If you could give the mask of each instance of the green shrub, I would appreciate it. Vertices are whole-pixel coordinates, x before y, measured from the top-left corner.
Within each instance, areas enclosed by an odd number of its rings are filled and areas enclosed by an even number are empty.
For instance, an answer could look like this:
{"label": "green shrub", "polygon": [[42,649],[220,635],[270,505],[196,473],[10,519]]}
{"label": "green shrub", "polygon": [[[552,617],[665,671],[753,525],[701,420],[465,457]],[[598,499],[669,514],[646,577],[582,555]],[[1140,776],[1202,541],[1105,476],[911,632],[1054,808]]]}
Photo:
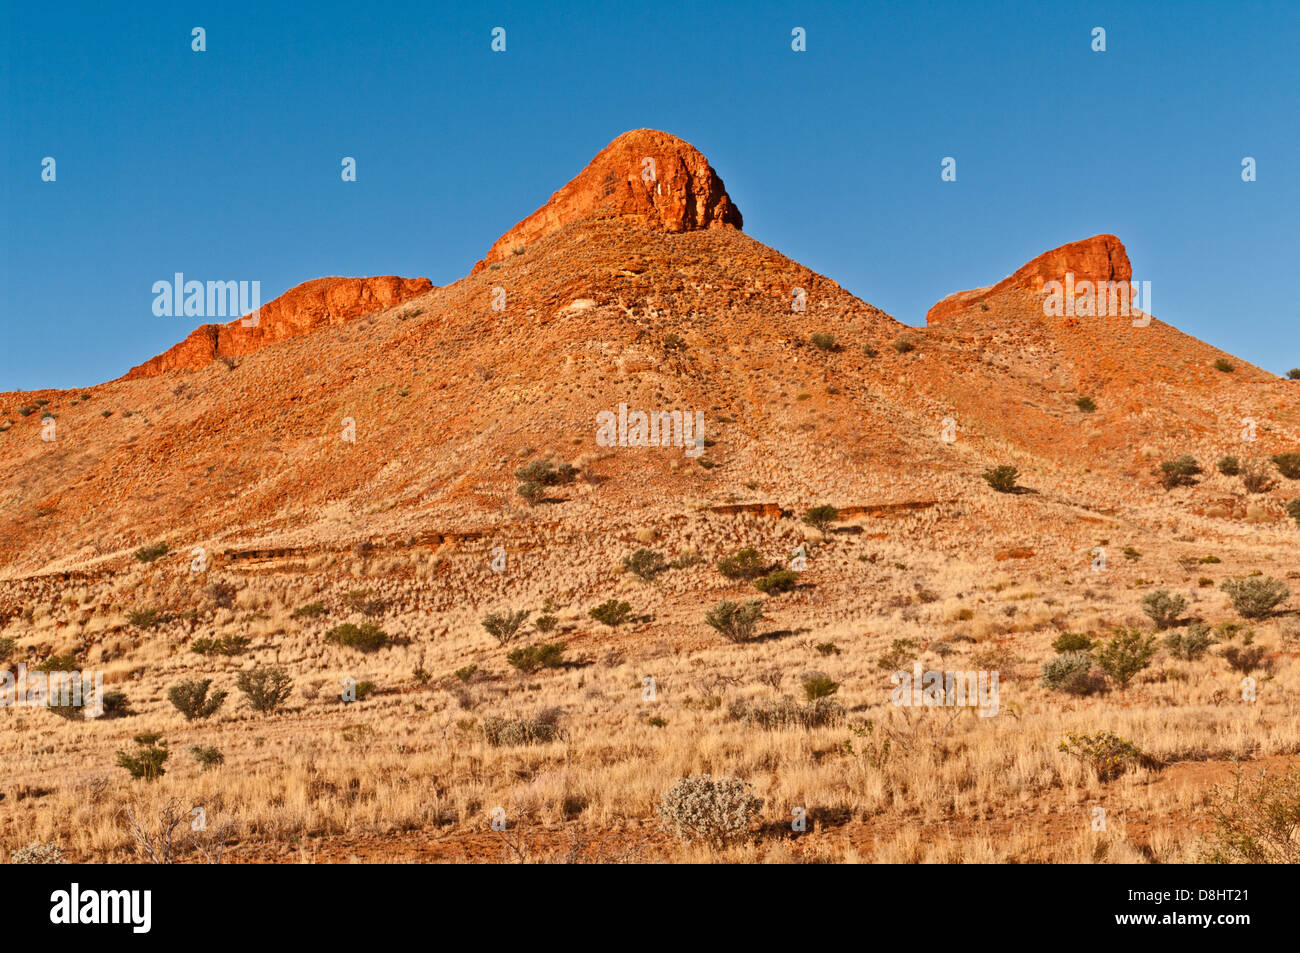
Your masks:
{"label": "green shrub", "polygon": [[1220,473],[1226,476],[1237,476],[1240,472],[1240,462],[1237,457],[1228,455],[1220,458],[1217,464],[1217,468]]}
{"label": "green shrub", "polygon": [[137,560],[143,563],[150,563],[167,554],[170,550],[168,544],[164,543],[140,547],[134,554]]}
{"label": "green shrub", "polygon": [[523,673],[530,674],[542,668],[553,668],[562,667],[565,663],[564,655],[565,643],[559,642],[516,648],[507,655],[508,663]]}
{"label": "green shrub", "polygon": [[1235,366],[1230,362],[1224,358],[1216,359],[1213,366],[1219,371],[1227,373],[1231,373],[1235,370]]}
{"label": "green shrub", "polygon": [[1288,452],[1272,456],[1272,460],[1283,477],[1293,480],[1300,479],[1300,452]]}
{"label": "green shrub", "polygon": [[1096,411],[1097,405],[1091,397],[1087,396],[1080,396],[1075,402],[1076,406],[1085,413],[1092,413]]}
{"label": "green shrub", "polygon": [[806,678],[801,684],[808,702],[828,698],[837,692],[841,685],[824,675],[817,674]]}
{"label": "green shrub", "polygon": [[1243,465],[1240,472],[1243,486],[1249,493],[1264,493],[1271,489],[1275,484],[1265,463],[1257,460],[1252,460]]}
{"label": "green shrub", "polygon": [[1300,380],[1300,368],[1294,368],[1289,370],[1287,374],[1287,378],[1293,380]]}
{"label": "green shrub", "polygon": [[295,618],[304,618],[313,619],[318,618],[326,613],[326,609],[322,603],[309,603],[295,609],[292,615]]}
{"label": "green shrub", "polygon": [[914,341],[904,336],[900,336],[893,342],[893,346],[897,353],[901,354],[905,354],[915,350],[916,346]]}
{"label": "green shrub", "polygon": [[799,575],[796,571],[781,569],[773,572],[766,576],[756,580],[754,584],[757,589],[765,594],[773,595],[791,591],[796,587]]}
{"label": "green shrub", "polygon": [[194,761],[204,770],[217,767],[225,762],[224,756],[218,748],[210,746],[202,746],[194,745],[188,749]]}
{"label": "green shrub", "polygon": [[534,506],[543,499],[545,498],[546,489],[541,483],[530,481],[518,485],[516,491],[530,506]]}
{"label": "green shrub", "polygon": [[1052,644],[1052,649],[1059,654],[1071,652],[1089,652],[1094,646],[1093,640],[1085,635],[1067,632],[1063,632]]}
{"label": "green shrub", "polygon": [[1139,630],[1119,628],[1112,637],[1096,651],[1095,658],[1098,666],[1124,689],[1138,672],[1149,666],[1156,649],[1156,636],[1143,636]]}
{"label": "green shrub", "polygon": [[135,736],[133,740],[137,747],[133,752],[121,751],[117,752],[117,764],[128,771],[133,779],[152,781],[163,776],[165,772],[164,764],[169,756],[166,743],[158,733],[144,733]]}
{"label": "green shrub", "polygon": [[638,550],[630,556],[624,558],[623,565],[624,569],[631,572],[643,581],[648,581],[667,568],[665,557],[661,554],[652,550],[643,548]]}
{"label": "green shrub", "polygon": [[282,707],[291,694],[293,685],[291,677],[281,668],[260,666],[253,669],[240,672],[237,678],[236,686],[246,697],[250,706],[259,713],[270,714]]}
{"label": "green shrub", "polygon": [[391,638],[374,623],[365,623],[359,626],[352,623],[345,623],[329,630],[325,635],[326,641],[348,648],[352,648],[367,654],[375,652],[391,644]]}
{"label": "green shrub", "polygon": [[729,600],[723,600],[706,613],[704,621],[729,641],[736,643],[743,643],[753,639],[757,623],[763,619],[764,614],[761,600],[754,600],[739,604]]}
{"label": "green shrub", "polygon": [[1078,696],[1092,695],[1104,689],[1104,679],[1094,670],[1092,657],[1088,651],[1066,651],[1045,663],[1042,669],[1040,682],[1044,688]]}
{"label": "green shrub", "polygon": [[1129,766],[1146,759],[1136,745],[1110,731],[1102,731],[1094,734],[1069,732],[1058,746],[1059,750],[1075,757],[1095,770],[1100,780],[1109,780],[1124,772]]}
{"label": "green shrub", "polygon": [[127,616],[128,622],[135,627],[148,630],[155,627],[163,621],[160,611],[155,608],[149,607],[128,611]]}
{"label": "green shrub", "polygon": [[224,636],[216,638],[201,637],[193,640],[190,647],[193,653],[205,656],[233,656],[241,654],[247,650],[251,643],[251,638],[247,636]]}
{"label": "green shrub", "polygon": [[71,672],[77,670],[79,666],[79,662],[75,653],[65,653],[67,654],[52,655],[47,657],[34,667],[35,671],[44,673],[57,672]]}
{"label": "green shrub", "polygon": [[810,337],[811,343],[820,350],[829,352],[836,350],[836,343],[832,334],[820,333],[813,333]]}
{"label": "green shrub", "polygon": [[714,779],[708,774],[680,778],[662,795],[658,812],[666,828],[678,838],[704,840],[719,849],[746,834],[750,824],[762,806],[762,800],[751,795],[750,785],[738,779],[724,778]]}
{"label": "green shrub", "polygon": [[1286,511],[1300,526],[1300,497],[1289,501],[1286,505]]}
{"label": "green shrub", "polygon": [[505,610],[505,611],[490,613],[481,620],[481,625],[499,644],[503,646],[514,640],[518,635],[521,627],[527,619],[529,614],[528,610],[520,610],[516,612]]}
{"label": "green shrub", "polygon": [[1282,581],[1269,577],[1253,577],[1249,578],[1225,580],[1219,588],[1227,593],[1236,611],[1243,617],[1249,619],[1261,619],[1270,615],[1275,608],[1289,598],[1290,590]]}
{"label": "green shrub", "polygon": [[578,470],[568,463],[562,463],[557,466],[554,462],[548,459],[536,459],[515,472],[515,478],[522,483],[534,483],[543,486],[554,486],[572,483],[576,477]]}
{"label": "green shrub", "polygon": [[724,577],[734,580],[752,580],[764,574],[767,568],[767,564],[759,552],[754,547],[748,547],[738,551],[732,555],[719,560],[717,564],[717,569]]}
{"label": "green shrub", "polygon": [[614,627],[626,621],[631,612],[631,604],[615,599],[610,599],[589,611],[589,616],[597,621],[609,626]]}
{"label": "green shrub", "polygon": [[1160,483],[1167,491],[1180,486],[1190,486],[1195,485],[1195,476],[1201,474],[1202,470],[1195,458],[1187,453],[1169,461],[1161,462],[1159,469],[1161,474]]}
{"label": "green shrub", "polygon": [[906,664],[913,661],[917,655],[917,642],[907,637],[893,640],[889,650],[877,660],[877,666],[882,669],[891,672],[902,670]]}
{"label": "green shrub", "polygon": [[982,476],[986,483],[997,492],[1010,493],[1016,489],[1019,472],[1016,467],[1009,465],[999,465],[999,466],[985,470]]}
{"label": "green shrub", "polygon": [[1203,852],[1204,862],[1219,864],[1300,864],[1300,839],[1295,836],[1300,815],[1300,770],[1294,769],[1285,775],[1269,774],[1263,770],[1248,780],[1239,764],[1231,784],[1213,787],[1207,800],[1209,815],[1216,825]]}
{"label": "green shrub", "polygon": [[840,516],[838,509],[832,505],[824,504],[808,509],[803,518],[803,522],[811,526],[822,534],[826,533],[832,523],[838,520]]}
{"label": "green shrub", "polygon": [[453,673],[455,678],[463,683],[469,683],[479,671],[477,664],[471,664],[471,665],[460,668]]}
{"label": "green shrub", "polygon": [[184,680],[168,689],[168,698],[175,708],[189,721],[208,718],[220,708],[228,693],[224,691],[217,691],[208,696],[208,690],[211,684],[211,679]]}
{"label": "green shrub", "polygon": [[1141,606],[1143,610],[1154,623],[1157,629],[1165,629],[1174,626],[1188,607],[1187,600],[1181,595],[1171,595],[1167,590],[1161,589],[1147,594],[1141,600]]}
{"label": "green shrub", "polygon": [[1221,651],[1221,655],[1231,668],[1243,674],[1247,674],[1260,667],[1266,653],[1264,647],[1259,645],[1248,645],[1242,646],[1230,645],[1224,647]]}
{"label": "green shrub", "polygon": [[555,629],[559,622],[557,617],[549,613],[545,613],[534,620],[534,626],[537,631],[543,634],[547,634]]}
{"label": "green shrub", "polygon": [[1164,646],[1169,653],[1176,658],[1188,661],[1198,660],[1215,641],[1211,636],[1209,626],[1202,623],[1194,623],[1183,633],[1172,632],[1164,638]]}

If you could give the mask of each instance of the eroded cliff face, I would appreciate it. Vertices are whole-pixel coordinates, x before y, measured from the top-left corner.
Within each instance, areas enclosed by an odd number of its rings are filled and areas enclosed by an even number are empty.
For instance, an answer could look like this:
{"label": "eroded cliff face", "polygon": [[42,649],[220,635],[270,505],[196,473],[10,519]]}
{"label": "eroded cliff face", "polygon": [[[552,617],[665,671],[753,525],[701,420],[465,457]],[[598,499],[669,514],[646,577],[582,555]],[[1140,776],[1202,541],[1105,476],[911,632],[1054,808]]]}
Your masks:
{"label": "eroded cliff face", "polygon": [[167,371],[201,368],[219,357],[235,357],[255,351],[275,342],[307,333],[319,327],[344,323],[360,316],[389,308],[431,290],[433,286],[427,278],[402,278],[395,275],[363,278],[325,277],[300,284],[262,306],[257,313],[255,324],[246,316],[222,325],[210,324],[201,326],[174,347],[129,371],[125,379],[157,376]]}

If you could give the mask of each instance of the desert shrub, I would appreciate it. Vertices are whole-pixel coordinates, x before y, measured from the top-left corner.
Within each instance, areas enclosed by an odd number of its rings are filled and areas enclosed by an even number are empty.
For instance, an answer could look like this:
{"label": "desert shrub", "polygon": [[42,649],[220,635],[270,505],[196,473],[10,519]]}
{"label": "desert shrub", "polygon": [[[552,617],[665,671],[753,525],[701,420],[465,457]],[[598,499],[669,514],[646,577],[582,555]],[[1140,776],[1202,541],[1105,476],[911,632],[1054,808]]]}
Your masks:
{"label": "desert shrub", "polygon": [[546,613],[537,617],[534,621],[534,626],[537,631],[543,634],[547,634],[555,629],[559,622],[557,617],[548,613]]}
{"label": "desert shrub", "polygon": [[162,620],[162,616],[159,610],[155,608],[149,607],[128,611],[127,616],[128,622],[135,627],[143,629],[150,629],[158,625]]}
{"label": "desert shrub", "polygon": [[609,626],[614,627],[626,621],[631,611],[631,607],[629,603],[615,599],[610,599],[589,611],[589,616],[597,621]]}
{"label": "desert shrub", "polygon": [[1195,476],[1202,474],[1202,469],[1194,457],[1188,454],[1184,454],[1172,460],[1162,462],[1159,467],[1161,485],[1167,490],[1182,486],[1190,486],[1195,485]]}
{"label": "desert shrub", "polygon": [[157,733],[143,733],[135,736],[133,740],[137,747],[135,751],[118,751],[117,756],[117,764],[128,771],[133,779],[141,779],[152,782],[165,774],[164,764],[169,756],[166,741]]}
{"label": "desert shrub", "polygon": [[14,850],[9,857],[12,864],[31,865],[63,864],[65,860],[64,852],[54,841],[49,842],[32,842],[25,847]]}
{"label": "desert shrub", "polygon": [[1095,694],[1104,688],[1104,679],[1094,669],[1091,654],[1084,651],[1067,651],[1050,660],[1043,665],[1040,682],[1044,688],[1078,696]]}
{"label": "desert shrub", "polygon": [[836,350],[836,343],[833,335],[819,332],[811,334],[810,339],[811,343],[820,350],[829,352]]}
{"label": "desert shrub", "polygon": [[529,614],[527,610],[520,610],[516,612],[505,610],[505,611],[490,613],[481,620],[481,625],[499,644],[503,646],[514,640],[518,635],[521,627],[527,619]]}
{"label": "desert shrub", "polygon": [[898,354],[905,354],[915,350],[916,346],[914,341],[904,336],[897,337],[892,345]]}
{"label": "desert shrub", "polygon": [[1181,595],[1172,595],[1166,590],[1162,589],[1146,594],[1141,600],[1141,607],[1158,629],[1165,629],[1174,626],[1187,608],[1188,604],[1186,599]]}
{"label": "desert shrub", "polygon": [[1213,366],[1218,370],[1225,373],[1231,373],[1235,370],[1235,366],[1230,362],[1223,358],[1217,358],[1215,361]]}
{"label": "desert shrub", "polygon": [[233,656],[241,654],[247,650],[251,643],[251,638],[247,636],[237,636],[229,635],[216,638],[203,637],[194,639],[190,646],[192,652],[205,656]]}
{"label": "desert shrub", "polygon": [[177,710],[189,721],[208,718],[220,708],[228,693],[224,691],[216,691],[209,696],[208,692],[212,679],[194,679],[182,681],[168,689],[168,699]]}
{"label": "desert shrub", "polygon": [[846,715],[843,706],[829,698],[812,699],[808,704],[801,704],[793,699],[784,696],[777,699],[756,702],[734,701],[729,709],[728,717],[747,726],[768,730],[780,730],[794,728],[809,730],[814,728],[839,725]]}
{"label": "desert shrub", "polygon": [[160,543],[141,547],[135,551],[134,555],[137,560],[143,563],[150,563],[167,554],[170,550],[168,544],[164,543]]}
{"label": "desert shrub", "polygon": [[890,649],[877,660],[877,666],[884,670],[892,672],[898,671],[917,657],[917,644],[915,640],[908,638],[893,639]]}
{"label": "desert shrub", "polygon": [[1099,668],[1118,683],[1124,689],[1136,674],[1149,666],[1156,649],[1156,636],[1144,636],[1139,630],[1120,628],[1095,652],[1095,660]]}
{"label": "desert shrub", "polygon": [[563,666],[565,662],[564,655],[565,643],[559,642],[516,648],[507,655],[507,663],[524,673],[532,673],[541,668],[554,668]]}
{"label": "desert shrub", "polygon": [[724,577],[734,580],[752,580],[765,573],[767,568],[766,563],[761,554],[754,547],[748,547],[738,551],[730,556],[722,559],[717,563],[717,569]]}
{"label": "desert shrub", "polygon": [[1096,411],[1097,405],[1093,399],[1089,396],[1081,396],[1075,402],[1076,406],[1085,413],[1092,413]]}
{"label": "desert shrub", "polygon": [[863,344],[862,351],[865,357],[869,359],[873,359],[879,356],[879,351],[870,344]]}
{"label": "desert shrub", "polygon": [[391,643],[390,636],[373,623],[365,623],[359,626],[352,623],[345,623],[329,630],[325,635],[325,640],[343,647],[355,649],[367,654],[375,652]]}
{"label": "desert shrub", "polygon": [[644,581],[648,581],[668,567],[664,556],[656,551],[642,548],[638,550],[630,556],[623,559],[623,567]]}
{"label": "desert shrub", "polygon": [[224,756],[218,748],[211,746],[201,746],[195,745],[188,748],[192,758],[204,770],[216,767],[224,763]]}
{"label": "desert shrub", "polygon": [[237,678],[236,688],[246,696],[250,706],[259,713],[270,714],[278,710],[288,699],[292,691],[293,681],[283,668],[259,666],[253,669],[240,672]]}
{"label": "desert shrub", "polygon": [[803,518],[803,522],[811,526],[819,532],[824,533],[828,530],[831,524],[839,519],[840,515],[837,508],[828,504],[824,504],[808,509]]}
{"label": "desert shrub", "polygon": [[762,806],[762,800],[753,796],[749,784],[738,779],[726,778],[715,779],[708,774],[679,778],[662,796],[658,812],[666,828],[679,838],[704,840],[719,848],[747,833],[750,824]]}
{"label": "desert shrub", "polygon": [[1220,586],[1221,590],[1227,593],[1236,611],[1243,617],[1249,619],[1262,619],[1271,614],[1273,610],[1290,596],[1290,590],[1282,581],[1269,577],[1249,577],[1251,578],[1225,580]]}
{"label": "desert shrub", "polygon": [[12,638],[4,637],[0,639],[0,665],[7,664],[16,649],[16,641]]}
{"label": "desert shrub", "polygon": [[75,653],[49,655],[35,667],[35,671],[46,673],[55,672],[71,672],[78,669],[79,663]]}
{"label": "desert shrub", "polygon": [[1232,784],[1213,787],[1207,799],[1207,813],[1216,826],[1203,850],[1203,861],[1218,864],[1300,864],[1300,838],[1296,835],[1300,822],[1300,770],[1293,770],[1284,776],[1270,775],[1263,771],[1249,780],[1238,766]]}
{"label": "desert shrub", "polygon": [[135,714],[125,693],[121,691],[105,690],[99,701],[102,711],[99,717],[103,719],[112,719],[131,716]]}
{"label": "desert shrub", "polygon": [[818,653],[824,656],[836,655],[840,654],[840,650],[834,642],[817,643],[814,648]]}
{"label": "desert shrub", "polygon": [[493,747],[506,747],[523,745],[548,743],[559,737],[559,719],[561,714],[558,709],[545,709],[533,715],[510,719],[499,716],[494,716],[485,720],[481,729],[487,743]]}
{"label": "desert shrub", "polygon": [[1110,731],[1103,731],[1093,734],[1069,732],[1058,745],[1058,750],[1077,758],[1094,769],[1099,779],[1104,781],[1116,777],[1133,764],[1145,760],[1141,752],[1136,745]]}
{"label": "desert shrub", "polygon": [[997,492],[1006,493],[1013,492],[1016,488],[1019,473],[1017,468],[1010,465],[999,465],[999,466],[985,470],[982,476],[986,483]]}
{"label": "desert shrub", "polygon": [[1216,465],[1219,472],[1226,476],[1237,476],[1240,472],[1240,462],[1238,458],[1234,456],[1226,455],[1219,459]]}
{"label": "desert shrub", "polygon": [[295,609],[292,615],[295,618],[303,618],[314,619],[326,614],[326,609],[324,605],[320,603],[309,603]]}
{"label": "desert shrub", "polygon": [[1243,486],[1249,493],[1263,493],[1273,488],[1275,482],[1272,478],[1266,465],[1262,461],[1252,460],[1243,465],[1240,472]]}
{"label": "desert shrub", "polygon": [[350,693],[345,689],[342,699],[346,702],[362,701],[377,691],[377,684],[371,680],[353,681],[350,686]]}
{"label": "desert shrub", "polygon": [[1094,646],[1093,640],[1085,635],[1067,632],[1063,632],[1051,645],[1052,649],[1059,654],[1070,652],[1089,652]]}
{"label": "desert shrub", "polygon": [[359,612],[368,617],[380,616],[388,607],[387,601],[374,595],[368,591],[360,590],[350,590],[341,596],[341,601],[346,608]]}
{"label": "desert shrub", "polygon": [[735,643],[747,642],[753,638],[757,624],[763,617],[763,608],[761,600],[752,600],[741,604],[728,600],[723,600],[706,613],[704,621],[729,641]]}
{"label": "desert shrub", "polygon": [[813,674],[803,680],[802,687],[808,702],[828,698],[837,692],[840,685],[825,675]]}
{"label": "desert shrub", "polygon": [[469,683],[479,671],[477,664],[472,664],[458,669],[453,673],[454,677],[462,683]]}
{"label": "desert shrub", "polygon": [[1287,374],[1287,378],[1293,380],[1300,380],[1300,368],[1294,368],[1289,370]]}
{"label": "desert shrub", "polygon": [[1183,633],[1174,632],[1166,636],[1163,643],[1166,650],[1174,657],[1188,661],[1198,660],[1215,641],[1211,636],[1209,626],[1202,623],[1194,623]]}
{"label": "desert shrub", "polygon": [[569,463],[562,463],[557,466],[554,462],[548,459],[539,459],[533,461],[515,472],[515,478],[522,483],[534,483],[544,486],[554,486],[572,483],[577,474],[577,469]]}
{"label": "desert shrub", "polygon": [[1286,511],[1300,526],[1300,497],[1289,501],[1286,505]]}
{"label": "desert shrub", "polygon": [[773,572],[766,576],[756,580],[754,584],[757,589],[765,594],[772,595],[792,591],[797,585],[799,574],[792,570],[781,569]]}
{"label": "desert shrub", "polygon": [[1300,452],[1288,452],[1275,455],[1271,459],[1283,477],[1292,480],[1300,479]]}
{"label": "desert shrub", "polygon": [[1266,651],[1261,645],[1248,645],[1242,646],[1230,645],[1224,647],[1221,651],[1222,656],[1232,669],[1243,674],[1248,674],[1261,666]]}
{"label": "desert shrub", "polygon": [[518,485],[516,492],[531,506],[535,505],[545,497],[546,489],[542,484],[530,481]]}

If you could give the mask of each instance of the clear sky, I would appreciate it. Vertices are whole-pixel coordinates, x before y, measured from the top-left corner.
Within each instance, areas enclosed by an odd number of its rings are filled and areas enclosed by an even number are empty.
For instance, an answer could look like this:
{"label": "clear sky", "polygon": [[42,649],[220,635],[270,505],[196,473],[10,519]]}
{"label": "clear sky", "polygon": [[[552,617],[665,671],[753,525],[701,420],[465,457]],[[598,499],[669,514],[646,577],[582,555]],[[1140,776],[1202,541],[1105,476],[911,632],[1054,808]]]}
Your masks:
{"label": "clear sky", "polygon": [[[643,126],[667,130],[697,145],[721,175],[751,234],[909,324],[921,324],[928,307],[947,293],[995,282],[1047,248],[1106,231],[1125,241],[1138,279],[1152,281],[1153,313],[1183,330],[1278,373],[1300,364],[1296,278],[1300,265],[1300,2],[939,3],[592,2],[462,4],[365,2],[65,3],[0,0],[0,173],[0,390],[81,386],[113,378],[184,337],[201,319],[154,316],[152,284],[179,272],[200,280],[260,280],[263,301],[315,276],[397,274],[447,284],[463,276],[501,233],[540,205],[618,133]],[[942,157],[957,158],[957,182],[940,182]],[[357,158],[357,182],[340,180],[341,157]],[[1257,182],[1241,181],[1242,157],[1257,159]],[[205,27],[207,52],[191,51],[191,28]],[[807,52],[791,51],[791,29],[807,29]],[[506,27],[506,52],[490,51],[494,26]],[[43,157],[56,158],[56,182],[41,182]],[[1093,52],[1091,30],[1105,27],[1107,52]]]}

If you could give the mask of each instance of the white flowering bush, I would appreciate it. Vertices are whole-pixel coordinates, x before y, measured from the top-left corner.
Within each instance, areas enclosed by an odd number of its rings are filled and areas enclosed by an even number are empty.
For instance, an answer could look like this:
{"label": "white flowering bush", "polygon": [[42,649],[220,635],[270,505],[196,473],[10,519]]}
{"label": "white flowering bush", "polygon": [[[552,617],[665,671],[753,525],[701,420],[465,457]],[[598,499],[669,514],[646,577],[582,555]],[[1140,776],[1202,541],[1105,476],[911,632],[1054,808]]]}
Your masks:
{"label": "white flowering bush", "polygon": [[658,812],[666,828],[679,838],[706,840],[718,847],[746,834],[750,824],[762,806],[762,799],[752,796],[750,784],[738,779],[728,778],[714,779],[708,774],[680,778],[663,794]]}
{"label": "white flowering bush", "polygon": [[27,846],[13,851],[11,855],[11,862],[15,864],[64,864],[64,854],[61,848],[54,842],[45,843],[33,842]]}

